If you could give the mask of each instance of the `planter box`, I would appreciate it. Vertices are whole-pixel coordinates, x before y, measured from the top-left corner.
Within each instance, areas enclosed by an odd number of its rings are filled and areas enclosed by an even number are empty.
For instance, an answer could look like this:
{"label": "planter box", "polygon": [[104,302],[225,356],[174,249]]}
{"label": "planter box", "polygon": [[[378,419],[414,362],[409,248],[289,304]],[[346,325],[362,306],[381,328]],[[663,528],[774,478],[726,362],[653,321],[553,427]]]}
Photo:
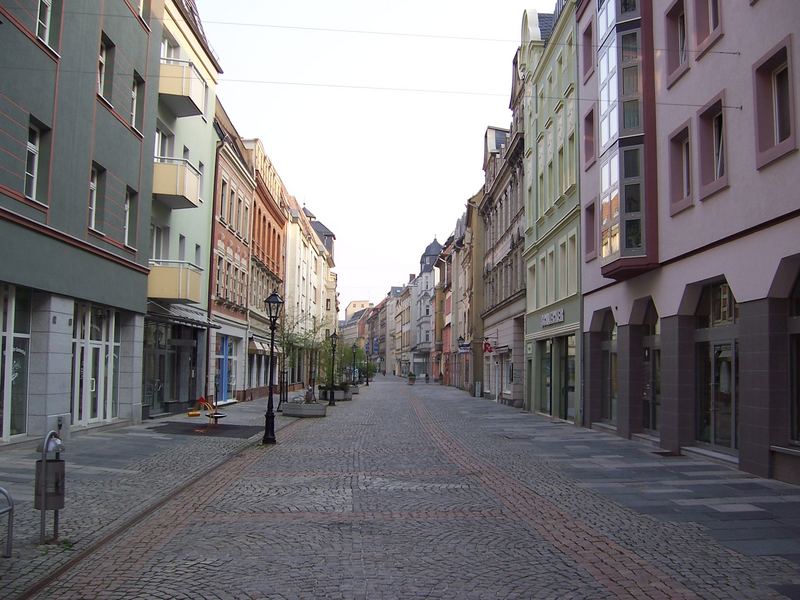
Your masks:
{"label": "planter box", "polygon": [[326,405],[317,403],[304,403],[290,402],[282,405],[282,414],[285,416],[304,418],[311,417],[326,417]]}
{"label": "planter box", "polygon": [[356,385],[351,385],[350,390],[351,394],[354,395],[359,394],[359,387]]}

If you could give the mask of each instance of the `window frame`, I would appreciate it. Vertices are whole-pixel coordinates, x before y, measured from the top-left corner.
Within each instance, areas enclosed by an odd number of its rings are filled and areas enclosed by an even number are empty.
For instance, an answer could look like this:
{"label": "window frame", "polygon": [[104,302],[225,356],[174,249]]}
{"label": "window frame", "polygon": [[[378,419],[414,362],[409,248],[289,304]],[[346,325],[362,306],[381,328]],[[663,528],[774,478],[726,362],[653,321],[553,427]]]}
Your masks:
{"label": "window frame", "polygon": [[[754,115],[756,168],[760,170],[797,149],[797,120],[793,56],[791,33],[766,52],[752,67],[753,75]],[[776,139],[777,118],[775,80],[775,74],[785,69],[788,75],[788,117],[789,135],[783,140]]]}
{"label": "window frame", "polygon": [[[671,88],[690,68],[689,32],[688,13],[686,5],[687,0],[675,0],[667,9],[664,16],[666,31],[667,50],[666,55],[666,89]],[[681,46],[681,24],[683,24],[683,46]]]}
{"label": "window frame", "polygon": [[[670,208],[670,217],[694,205],[695,186],[692,180],[695,170],[692,166],[693,153],[692,148],[692,131],[691,120],[687,120],[676,128],[669,136]],[[688,165],[689,171],[688,184],[689,188],[687,194],[686,185],[686,161],[685,150],[688,145]]]}
{"label": "window frame", "polygon": [[[722,5],[720,0],[694,0],[695,42],[696,50],[695,61],[699,61],[718,41],[723,35],[723,22]],[[711,24],[712,10],[712,6],[716,7],[717,26],[712,28]]]}
{"label": "window frame", "polygon": [[597,208],[598,196],[596,196],[583,206],[584,218],[582,225],[584,236],[583,242],[584,258],[584,262],[589,262],[597,258],[598,254],[597,247],[598,232],[597,213]]}
{"label": "window frame", "polygon": [[[596,103],[592,103],[591,107],[583,114],[583,126],[581,129],[583,133],[582,139],[583,143],[583,167],[585,172],[597,161],[597,134]],[[586,121],[591,118],[590,127]],[[587,152],[591,146],[591,156]]]}
{"label": "window frame", "polygon": [[[600,165],[600,187],[599,202],[600,208],[598,252],[603,265],[613,262],[622,256],[620,243],[622,234],[621,227],[621,211],[620,207],[621,179],[620,166],[621,152],[619,148],[614,148],[611,152],[607,153]],[[608,197],[608,233],[609,250],[608,254],[604,254],[603,234],[606,229],[603,217],[603,198]],[[607,165],[609,170],[608,187],[603,188],[602,171]],[[617,247],[615,252],[613,249],[613,229],[616,224],[617,231]],[[613,197],[616,190],[617,200],[617,214],[613,216]]]}
{"label": "window frame", "polygon": [[88,217],[89,229],[97,231],[96,224],[97,219],[98,183],[99,178],[98,169],[93,166],[91,170],[89,184],[88,213]]}
{"label": "window frame", "polygon": [[[696,161],[699,176],[698,199],[703,200],[728,186],[730,169],[727,157],[727,120],[724,113],[725,107],[725,94],[724,90],[711,99],[707,104],[697,111],[698,132],[697,156]],[[721,115],[722,121],[721,133],[722,137],[721,152],[718,151],[719,143],[716,134],[717,130],[716,123],[717,115]],[[723,159],[724,175],[718,176],[719,165],[718,160],[719,156]]]}
{"label": "window frame", "polygon": [[[52,4],[52,0],[39,0],[38,4],[36,34],[38,39],[50,47],[51,22],[53,9]],[[44,6],[45,10],[45,21],[42,20],[42,10]],[[41,31],[43,27],[43,36]]]}
{"label": "window frame", "polygon": [[[38,202],[37,197],[37,187],[39,176],[39,160],[41,149],[42,131],[33,124],[29,122],[28,131],[28,140],[26,144],[25,178],[24,179],[23,193],[26,198]],[[33,158],[33,167],[32,172],[27,171],[31,155]],[[31,143],[31,133],[35,133],[35,141]],[[28,183],[29,177],[31,181],[29,195]]]}

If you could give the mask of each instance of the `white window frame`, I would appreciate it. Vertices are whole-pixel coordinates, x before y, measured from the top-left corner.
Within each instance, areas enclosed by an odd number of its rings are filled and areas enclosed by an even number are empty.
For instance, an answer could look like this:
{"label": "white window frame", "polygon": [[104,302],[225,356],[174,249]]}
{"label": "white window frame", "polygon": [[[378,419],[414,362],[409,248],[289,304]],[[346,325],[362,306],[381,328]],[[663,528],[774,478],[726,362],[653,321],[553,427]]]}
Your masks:
{"label": "white window frame", "polygon": [[[782,140],[780,137],[780,126],[779,117],[784,111],[781,110],[781,99],[778,90],[778,77],[783,73],[787,79],[787,90],[790,90],[791,82],[789,78],[788,62],[784,62],[773,70],[771,74],[771,82],[773,117],[774,130],[773,140],[775,145],[779,144],[791,136],[791,113],[789,107],[785,107],[789,114],[788,118],[790,122],[786,124],[787,135]],[[784,100],[791,103],[791,92]]]}
{"label": "white window frame", "polygon": [[725,173],[725,146],[724,123],[724,117],[721,109],[718,113],[713,116],[712,121],[713,149],[714,154],[713,173],[715,180],[724,177]]}
{"label": "white window frame", "polygon": [[131,247],[129,236],[130,236],[130,223],[131,201],[131,195],[130,191],[126,189],[125,195],[124,206],[124,214],[123,237],[123,241],[125,245]]}
{"label": "white window frame", "polygon": [[599,118],[600,148],[604,149],[619,136],[619,128],[618,103],[619,99],[618,80],[619,62],[617,54],[617,45],[616,36],[610,36],[608,41],[603,45],[598,53]]}
{"label": "white window frame", "polygon": [[88,203],[89,217],[89,229],[96,230],[97,195],[97,188],[98,174],[97,169],[93,168],[91,170],[89,186],[89,199]]}
{"label": "white window frame", "polygon": [[[35,201],[38,180],[39,160],[39,156],[41,140],[41,133],[39,129],[29,124],[29,132],[26,150],[26,157],[24,191],[25,197]],[[33,160],[32,171],[28,171],[28,166],[32,157]],[[30,189],[28,185],[29,178],[31,182]],[[33,136],[33,141],[30,140]]]}
{"label": "white window frame", "polygon": [[679,61],[678,66],[684,65],[687,61],[687,45],[686,14],[685,4],[684,9],[677,17],[676,21],[677,25],[678,49],[678,55]]}
{"label": "white window frame", "polygon": [[132,127],[136,128],[137,108],[138,94],[138,90],[139,84],[134,76],[132,80],[131,93],[130,122]]}
{"label": "white window frame", "polygon": [[[619,167],[620,153],[615,150],[601,166],[600,190],[600,249],[601,259],[606,262],[614,259],[620,255],[620,209],[619,205],[620,199],[620,190],[619,179],[620,171]],[[608,224],[603,222],[603,204],[608,204]],[[617,212],[614,216],[611,201],[616,193],[617,199]],[[603,232],[608,229],[608,245],[604,244]],[[614,244],[614,237],[612,233],[616,224],[616,244]]]}
{"label": "white window frame", "polygon": [[105,81],[105,71],[107,56],[107,49],[105,43],[101,40],[98,58],[97,87],[97,91],[98,95],[103,96]]}
{"label": "white window frame", "polygon": [[49,46],[49,40],[52,12],[52,0],[39,0],[38,6],[37,23],[37,37],[42,41]]}

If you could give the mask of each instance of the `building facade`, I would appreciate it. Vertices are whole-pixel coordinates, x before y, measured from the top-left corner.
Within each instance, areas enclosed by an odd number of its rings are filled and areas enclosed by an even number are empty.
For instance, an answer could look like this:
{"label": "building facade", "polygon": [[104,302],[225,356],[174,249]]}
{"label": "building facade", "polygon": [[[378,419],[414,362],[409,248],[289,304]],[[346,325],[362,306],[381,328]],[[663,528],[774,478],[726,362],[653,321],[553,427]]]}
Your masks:
{"label": "building facade", "polygon": [[214,125],[216,81],[222,70],[207,41],[194,2],[190,0],[168,0],[163,3],[153,3],[155,21],[160,26],[152,30],[159,35],[159,78],[153,166],[153,201],[150,222],[150,272],[148,280],[148,310],[145,320],[142,413],[148,416],[180,411],[195,403],[200,396],[213,394],[213,381],[208,378],[207,358],[210,328],[216,327],[208,318],[210,242],[213,205],[215,154],[218,137]]}
{"label": "building facade", "polygon": [[617,431],[620,436],[646,435],[671,452],[705,451],[736,464],[745,471],[800,482],[798,447],[798,270],[800,266],[800,198],[796,189],[798,72],[797,11],[793,3],[728,3],[717,0],[657,2],[582,1],[576,11],[583,49],[578,56],[579,97],[602,99],[579,104],[584,127],[580,158],[584,269],[582,273],[586,420]]}
{"label": "building facade", "polygon": [[141,419],[142,341],[148,282],[148,226],[151,211],[153,168],[150,153],[154,138],[159,65],[160,21],[120,0],[107,2],[103,11],[89,16],[64,10],[64,3],[24,0],[0,5],[0,51],[20,68],[5,69],[0,80],[0,202],[0,341],[3,359],[0,363],[0,443],[39,436],[53,428],[66,437],[73,431],[116,421]]}
{"label": "building facade", "polygon": [[525,257],[527,270],[526,349],[526,408],[573,422],[580,422],[580,392],[581,300],[579,283],[580,261],[580,209],[577,183],[576,52],[575,2],[568,0],[560,0],[556,5],[554,14],[540,14],[530,11],[523,16],[522,43],[520,50],[521,68],[525,74],[525,86],[530,92],[525,103],[526,130],[525,143],[527,184]]}
{"label": "building facade", "polygon": [[219,139],[216,157],[212,229],[212,258],[209,271],[210,275],[209,314],[214,327],[210,332],[208,363],[209,367],[209,379],[213,382],[208,397],[218,404],[244,399],[247,387],[248,347],[248,318],[250,258],[251,252],[251,216],[253,212],[256,184],[251,167],[247,161],[247,150],[221,103],[217,102],[215,118]]}
{"label": "building facade", "polygon": [[252,212],[249,278],[248,324],[249,330],[247,346],[247,396],[252,399],[266,396],[268,392],[270,352],[276,358],[273,370],[273,384],[278,383],[280,357],[282,353],[282,347],[276,344],[273,351],[269,320],[264,300],[273,292],[278,292],[284,299],[286,225],[288,218],[285,187],[259,139],[248,139],[243,142],[247,152],[248,162],[252,169],[256,185]]}
{"label": "building facade", "polygon": [[496,401],[519,407],[523,406],[523,393],[525,290],[524,267],[522,252],[524,244],[525,214],[523,190],[524,180],[522,163],[524,140],[522,105],[523,87],[515,61],[511,99],[513,118],[511,130],[489,127],[484,138],[484,169],[485,177],[484,194],[479,209],[484,235],[483,271],[484,297],[482,314],[485,339],[483,361],[483,395]]}
{"label": "building facade", "polygon": [[435,292],[435,277],[434,266],[443,246],[435,239],[426,248],[420,258],[420,271],[407,286],[411,288],[411,305],[410,315],[413,333],[411,343],[411,359],[410,369],[418,376],[438,377],[438,371],[433,362],[435,349],[434,343],[435,329],[435,312],[434,308]]}

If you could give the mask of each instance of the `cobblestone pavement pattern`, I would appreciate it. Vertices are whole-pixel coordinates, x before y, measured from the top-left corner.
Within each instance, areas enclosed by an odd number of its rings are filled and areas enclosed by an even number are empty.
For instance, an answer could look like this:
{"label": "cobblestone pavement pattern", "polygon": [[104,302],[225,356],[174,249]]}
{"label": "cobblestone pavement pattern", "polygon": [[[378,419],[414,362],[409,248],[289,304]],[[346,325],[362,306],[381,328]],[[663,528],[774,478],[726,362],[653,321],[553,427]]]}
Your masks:
{"label": "cobblestone pavement pattern", "polygon": [[410,386],[395,378],[380,378],[351,401],[338,403],[324,419],[302,421],[278,433],[278,446],[266,448],[251,444],[66,572],[36,597],[41,598],[364,598],[800,598],[800,487],[749,476],[707,459],[659,456],[652,447],[525,413],[434,384]]}

